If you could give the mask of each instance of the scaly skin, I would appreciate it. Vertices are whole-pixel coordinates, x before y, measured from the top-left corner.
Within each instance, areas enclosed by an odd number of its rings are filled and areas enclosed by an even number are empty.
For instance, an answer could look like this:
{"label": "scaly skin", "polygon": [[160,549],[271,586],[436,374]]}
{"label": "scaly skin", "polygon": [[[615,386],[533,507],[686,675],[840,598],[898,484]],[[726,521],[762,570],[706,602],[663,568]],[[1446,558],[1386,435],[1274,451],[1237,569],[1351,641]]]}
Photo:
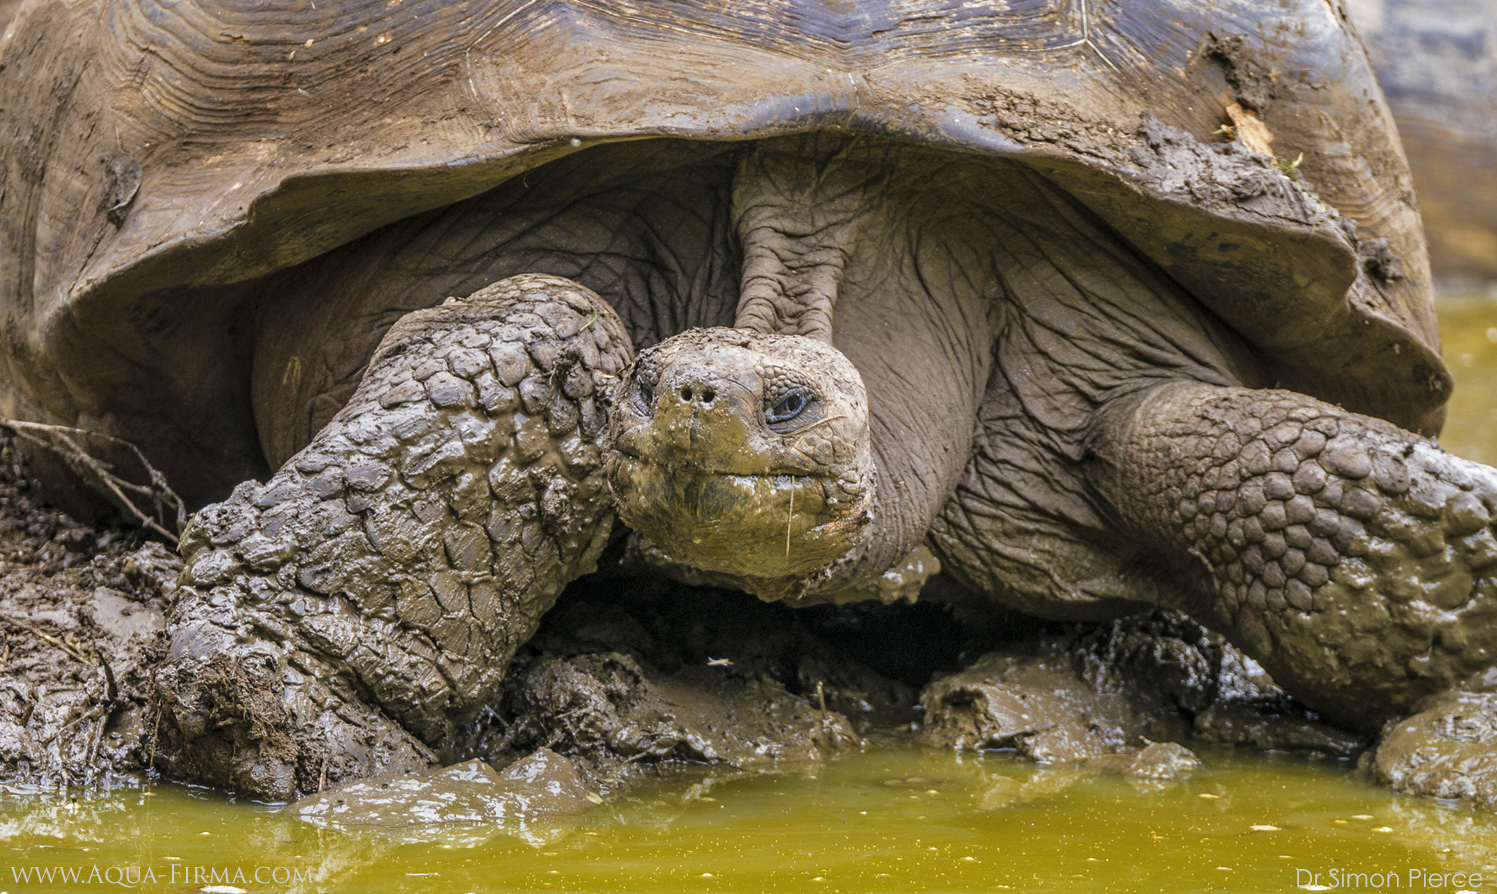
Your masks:
{"label": "scaly skin", "polygon": [[618,317],[595,293],[561,278],[525,274],[401,319],[382,342],[350,404],[263,487],[249,482],[198,515],[183,542],[185,588],[170,617],[168,656],[155,675],[163,706],[160,755],[174,777],[226,784],[251,797],[284,800],[340,781],[423,767],[438,757],[449,735],[492,697],[510,660],[568,581],[594,567],[613,522],[597,441],[607,424],[606,383],[630,362],[632,350]]}
{"label": "scaly skin", "polygon": [[1450,688],[1491,666],[1497,655],[1497,546],[1492,520],[1497,508],[1497,471],[1448,455],[1417,435],[1293,392],[1178,383],[1156,387],[1107,410],[1099,417],[1087,473],[1124,528],[1155,546],[1184,581],[1189,595],[1179,607],[1222,631],[1267,668],[1284,688],[1342,723],[1367,730],[1410,712],[1421,699]]}

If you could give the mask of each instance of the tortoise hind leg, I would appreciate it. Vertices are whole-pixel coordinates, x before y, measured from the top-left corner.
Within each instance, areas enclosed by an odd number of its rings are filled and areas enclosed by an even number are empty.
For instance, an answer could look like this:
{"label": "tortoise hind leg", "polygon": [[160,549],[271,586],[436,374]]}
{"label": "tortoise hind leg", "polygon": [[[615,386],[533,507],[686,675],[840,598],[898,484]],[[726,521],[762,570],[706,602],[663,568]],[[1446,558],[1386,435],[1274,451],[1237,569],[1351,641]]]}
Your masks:
{"label": "tortoise hind leg", "polygon": [[1417,435],[1294,392],[1172,382],[1124,397],[1098,414],[1086,467],[1088,480],[1121,526],[1173,568],[1185,595],[1179,606],[1220,631],[1260,662],[1287,691],[1342,723],[1369,731],[1413,709],[1422,699],[1461,684],[1497,662],[1497,541],[1492,526],[1497,503],[1497,470],[1451,456]]}
{"label": "tortoise hind leg", "polygon": [[597,442],[606,427],[605,383],[628,364],[632,351],[622,324],[603,299],[575,283],[554,277],[527,274],[501,281],[464,299],[406,315],[385,336],[351,402],[265,485],[242,484],[227,501],[202,510],[184,538],[184,586],[169,618],[170,647],[154,675],[162,712],[158,755],[170,776],[231,788],[251,797],[284,800],[342,781],[430,765],[453,732],[493,696],[511,658],[568,581],[591,569],[608,538],[613,518]]}

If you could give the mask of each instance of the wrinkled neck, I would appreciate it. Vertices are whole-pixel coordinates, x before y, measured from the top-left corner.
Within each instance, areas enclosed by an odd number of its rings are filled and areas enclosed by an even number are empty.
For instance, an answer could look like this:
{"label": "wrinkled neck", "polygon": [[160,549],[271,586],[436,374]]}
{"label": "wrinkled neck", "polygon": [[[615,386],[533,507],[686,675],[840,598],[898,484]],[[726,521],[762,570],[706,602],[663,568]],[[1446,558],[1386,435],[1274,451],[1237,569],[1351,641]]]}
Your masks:
{"label": "wrinkled neck", "polygon": [[857,152],[860,144],[836,133],[816,133],[758,144],[741,162],[734,176],[732,218],[744,254],[735,327],[761,332],[800,335],[830,343],[833,339],[833,312],[848,271],[849,249],[879,227],[871,197],[879,191],[875,172]]}
{"label": "wrinkled neck", "polygon": [[851,360],[867,386],[877,486],[871,524],[865,527],[861,547],[833,566],[815,588],[825,591],[864,584],[907,561],[956,487],[969,456],[974,420],[991,364],[991,289],[979,271],[987,266],[979,254],[963,255],[965,219],[943,184],[942,158],[893,144],[822,132],[765,142],[748,155],[735,174],[733,215],[745,258],[736,326],[761,331],[807,335],[828,340]]}

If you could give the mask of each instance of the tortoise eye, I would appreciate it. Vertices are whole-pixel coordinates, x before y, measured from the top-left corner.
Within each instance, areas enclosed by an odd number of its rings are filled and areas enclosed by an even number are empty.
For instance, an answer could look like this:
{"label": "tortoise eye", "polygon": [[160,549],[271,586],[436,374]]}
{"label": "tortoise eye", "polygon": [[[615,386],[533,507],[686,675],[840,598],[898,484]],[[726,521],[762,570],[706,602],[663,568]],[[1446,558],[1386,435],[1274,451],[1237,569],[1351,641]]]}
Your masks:
{"label": "tortoise eye", "polygon": [[645,415],[649,415],[652,409],[654,401],[654,394],[653,383],[647,375],[641,375],[636,378],[635,406],[637,411]]}
{"label": "tortoise eye", "polygon": [[795,392],[784,397],[771,409],[770,414],[771,421],[785,421],[794,417],[804,410],[806,402],[806,395],[801,392]]}
{"label": "tortoise eye", "polygon": [[816,395],[806,388],[795,388],[779,397],[765,412],[766,421],[776,428],[781,424],[788,423],[802,416],[816,399]]}

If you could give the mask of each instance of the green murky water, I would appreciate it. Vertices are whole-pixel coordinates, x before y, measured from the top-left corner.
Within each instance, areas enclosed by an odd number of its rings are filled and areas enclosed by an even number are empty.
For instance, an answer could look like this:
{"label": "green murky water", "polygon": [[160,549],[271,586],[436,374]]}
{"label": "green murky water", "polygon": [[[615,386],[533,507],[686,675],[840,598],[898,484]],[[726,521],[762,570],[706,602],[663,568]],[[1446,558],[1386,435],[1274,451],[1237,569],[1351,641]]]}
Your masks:
{"label": "green murky water", "polygon": [[[169,786],[63,801],[52,795],[0,794],[0,892],[92,892],[125,886],[144,891],[391,892],[886,892],[1093,891],[1486,890],[1497,888],[1497,819],[1387,793],[1355,783],[1346,764],[1289,757],[1204,752],[1204,766],[1184,783],[1147,784],[1026,765],[1001,755],[959,756],[908,749],[885,749],[854,755],[815,769],[713,780],[682,778],[569,822],[520,829],[446,828],[411,837],[317,828],[254,804],[233,803],[215,794]],[[1450,303],[1442,314],[1447,357],[1460,382],[1443,444],[1454,453],[1497,464],[1497,300]]]}
{"label": "green murky water", "polygon": [[665,786],[571,824],[503,833],[455,828],[425,842],[320,829],[263,809],[171,787],[90,799],[77,805],[12,798],[0,813],[7,865],[0,869],[0,891],[102,890],[84,883],[92,873],[142,881],[144,890],[188,891],[224,883],[252,891],[441,892],[525,891],[656,892],[1278,891],[1314,881],[1333,891],[1345,873],[1368,873],[1368,885],[1392,872],[1404,887],[1446,873],[1442,890],[1453,891],[1451,873],[1480,873],[1482,884],[1462,875],[1470,891],[1497,885],[1497,822],[1353,784],[1340,764],[1206,753],[1206,766],[1182,784],[1149,784],[1033,767],[997,755],[961,758],[909,749],[858,754],[810,772],[749,776],[708,785]]}

